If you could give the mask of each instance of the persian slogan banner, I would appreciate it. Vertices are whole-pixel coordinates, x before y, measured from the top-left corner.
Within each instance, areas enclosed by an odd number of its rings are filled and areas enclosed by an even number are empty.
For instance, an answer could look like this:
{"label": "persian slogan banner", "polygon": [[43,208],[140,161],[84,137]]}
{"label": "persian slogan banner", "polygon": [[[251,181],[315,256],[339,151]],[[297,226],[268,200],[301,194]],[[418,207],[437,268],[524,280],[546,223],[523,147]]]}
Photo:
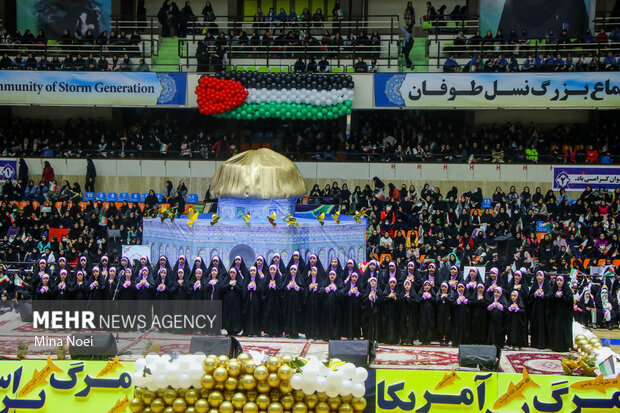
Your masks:
{"label": "persian slogan banner", "polygon": [[163,73],[147,72],[141,73],[121,72],[37,72],[35,77],[31,71],[0,71],[0,104],[23,105],[52,105],[57,106],[68,105],[91,106],[135,106],[186,105],[187,73]]}
{"label": "persian slogan banner", "polygon": [[543,375],[530,375],[525,371],[521,374],[515,374],[488,372],[409,371],[381,369],[376,371],[376,412],[383,412],[518,412],[566,412],[595,411],[599,413],[617,411],[620,407],[620,378],[613,379]]}
{"label": "persian slogan banner", "polygon": [[26,412],[30,411],[65,412],[125,412],[132,397],[133,388],[131,375],[134,371],[134,362],[120,362],[116,359],[109,361],[62,361],[47,359],[49,360],[0,361],[0,412]]}
{"label": "persian slogan banner", "polygon": [[13,180],[17,180],[17,160],[13,158],[14,159],[8,158],[0,158],[0,179],[4,180],[9,179]]}
{"label": "persian slogan banner", "polygon": [[616,107],[620,106],[620,73],[611,72],[565,73],[415,73],[401,74],[379,73],[374,75],[375,107],[458,108],[583,108],[587,109]]}
{"label": "persian slogan banner", "polygon": [[616,167],[575,167],[553,166],[553,190],[565,189],[567,191],[581,191],[585,190],[587,185],[591,186],[593,190],[601,188],[613,191],[615,188],[620,187],[620,168]]}

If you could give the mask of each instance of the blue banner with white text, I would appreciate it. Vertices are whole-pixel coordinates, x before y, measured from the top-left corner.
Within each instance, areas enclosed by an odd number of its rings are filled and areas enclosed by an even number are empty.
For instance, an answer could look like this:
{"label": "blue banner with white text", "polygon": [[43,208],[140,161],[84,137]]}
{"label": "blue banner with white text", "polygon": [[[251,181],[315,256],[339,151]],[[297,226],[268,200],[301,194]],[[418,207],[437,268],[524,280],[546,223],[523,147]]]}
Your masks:
{"label": "blue banner with white text", "polygon": [[614,72],[586,73],[406,73],[379,73],[374,75],[375,107],[448,108],[582,108],[586,109],[620,107],[620,73]]}
{"label": "blue banner with white text", "polygon": [[187,73],[125,72],[43,72],[21,71],[0,71],[0,104],[17,105],[48,105],[61,106],[68,105],[91,106],[184,106],[186,103]]}
{"label": "blue banner with white text", "polygon": [[601,188],[613,191],[620,186],[620,167],[575,167],[553,166],[553,190],[565,189],[567,191],[584,191],[588,185],[594,190]]}

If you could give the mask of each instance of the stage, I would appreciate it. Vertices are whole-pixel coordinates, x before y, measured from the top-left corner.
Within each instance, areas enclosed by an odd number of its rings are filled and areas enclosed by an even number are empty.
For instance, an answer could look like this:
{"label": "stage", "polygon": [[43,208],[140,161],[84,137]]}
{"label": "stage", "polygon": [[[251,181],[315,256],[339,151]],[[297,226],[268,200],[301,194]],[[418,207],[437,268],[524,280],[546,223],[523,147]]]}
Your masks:
{"label": "stage", "polygon": [[[379,345],[374,363],[369,367],[377,369],[432,370],[444,370],[459,369],[458,356],[458,348],[435,345],[426,346],[418,345],[410,346],[388,345]],[[148,343],[159,344],[161,354],[173,351],[185,354],[189,352],[191,335],[185,335],[148,331],[143,333],[137,332],[118,332],[118,340],[119,360],[133,361],[141,357]],[[270,355],[282,355],[286,354],[303,357],[315,356],[324,362],[328,357],[328,344],[324,341],[282,338],[259,338],[237,337],[244,350],[255,350]],[[561,358],[564,354],[526,348],[521,351],[502,350],[500,364],[500,371],[508,373],[521,372],[524,366],[531,374],[562,374]],[[35,336],[42,334],[42,330],[34,330],[31,323],[22,322],[18,317],[9,321],[0,321],[0,358],[15,358],[15,348],[20,341],[30,344],[30,350],[26,359],[45,359],[49,354],[55,359],[55,349],[51,347],[33,347]],[[43,332],[47,337],[66,337],[70,332]]]}

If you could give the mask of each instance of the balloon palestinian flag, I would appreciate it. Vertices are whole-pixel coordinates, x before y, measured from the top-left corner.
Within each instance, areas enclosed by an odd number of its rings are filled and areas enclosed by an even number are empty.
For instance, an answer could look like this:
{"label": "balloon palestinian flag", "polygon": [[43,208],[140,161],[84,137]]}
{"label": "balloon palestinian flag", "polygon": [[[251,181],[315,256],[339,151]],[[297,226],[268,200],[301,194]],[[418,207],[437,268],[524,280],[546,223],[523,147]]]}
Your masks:
{"label": "balloon palestinian flag", "polygon": [[313,120],[334,119],[351,113],[354,85],[351,76],[342,74],[300,74],[244,72],[228,72],[219,74],[202,76],[195,91],[197,96],[198,109],[203,114],[222,118],[242,120],[264,119],[268,118]]}

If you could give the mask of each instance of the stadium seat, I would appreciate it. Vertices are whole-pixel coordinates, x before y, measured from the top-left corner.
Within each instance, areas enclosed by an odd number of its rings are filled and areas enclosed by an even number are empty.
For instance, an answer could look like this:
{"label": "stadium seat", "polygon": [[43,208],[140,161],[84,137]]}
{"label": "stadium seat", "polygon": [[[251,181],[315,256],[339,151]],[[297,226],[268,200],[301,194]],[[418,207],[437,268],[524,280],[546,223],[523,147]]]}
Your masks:
{"label": "stadium seat", "polygon": [[102,192],[97,192],[96,195],[96,200],[106,201],[106,193]]}
{"label": "stadium seat", "polygon": [[577,201],[576,199],[572,199],[570,200],[569,201],[569,206],[571,206],[577,202]]}
{"label": "stadium seat", "polygon": [[391,260],[392,262],[392,258],[391,254],[381,254],[380,256],[379,263],[383,262],[386,257],[388,257],[390,262]]}
{"label": "stadium seat", "polygon": [[620,259],[615,259],[614,261],[613,259],[613,264],[614,268],[619,269],[620,267]]}
{"label": "stadium seat", "polygon": [[483,198],[482,205],[481,203],[482,209],[487,209],[491,208],[492,203],[492,199],[490,198]]}
{"label": "stadium seat", "polygon": [[244,69],[244,67],[242,66],[236,66],[235,69],[237,71],[243,71]]}
{"label": "stadium seat", "polygon": [[143,193],[141,198],[141,202],[144,203],[146,196],[147,198],[148,193]]}
{"label": "stadium seat", "polygon": [[118,194],[114,192],[109,192],[107,196],[107,201],[114,202],[118,201]]}
{"label": "stadium seat", "polygon": [[262,66],[258,68],[258,72],[261,73],[267,73],[269,72],[269,68],[267,67]]}
{"label": "stadium seat", "polygon": [[118,201],[129,201],[130,199],[129,197],[129,193],[125,192],[121,192],[119,195]]}
{"label": "stadium seat", "polygon": [[163,196],[163,194],[161,193],[157,193],[156,195],[159,202],[162,202]]}
{"label": "stadium seat", "polygon": [[583,265],[584,269],[587,269],[589,267],[591,259],[587,258],[583,260]]}
{"label": "stadium seat", "polygon": [[342,69],[339,67],[332,67],[331,70],[332,73],[342,73]]}
{"label": "stadium seat", "polygon": [[354,68],[352,67],[347,67],[346,70],[347,73],[354,73]]}
{"label": "stadium seat", "polygon": [[273,67],[269,70],[273,73],[279,73],[281,72],[281,68],[279,67]]}
{"label": "stadium seat", "polygon": [[141,200],[140,193],[132,193],[130,197],[130,201],[133,202],[140,202]]}
{"label": "stadium seat", "polygon": [[249,71],[247,72],[251,71],[256,72],[256,67],[252,66],[248,66],[246,69],[246,71]]}
{"label": "stadium seat", "polygon": [[190,204],[194,204],[199,202],[199,199],[197,194],[190,193],[188,196],[188,203]]}
{"label": "stadium seat", "polygon": [[94,192],[86,192],[84,198],[85,201],[88,201],[95,200],[95,196]]}
{"label": "stadium seat", "polygon": [[228,64],[225,68],[225,71],[230,72],[228,71],[232,71],[234,70],[233,66],[228,66]]}
{"label": "stadium seat", "polygon": [[284,66],[281,68],[281,72],[286,73],[290,72],[289,71],[289,67],[288,66]]}

